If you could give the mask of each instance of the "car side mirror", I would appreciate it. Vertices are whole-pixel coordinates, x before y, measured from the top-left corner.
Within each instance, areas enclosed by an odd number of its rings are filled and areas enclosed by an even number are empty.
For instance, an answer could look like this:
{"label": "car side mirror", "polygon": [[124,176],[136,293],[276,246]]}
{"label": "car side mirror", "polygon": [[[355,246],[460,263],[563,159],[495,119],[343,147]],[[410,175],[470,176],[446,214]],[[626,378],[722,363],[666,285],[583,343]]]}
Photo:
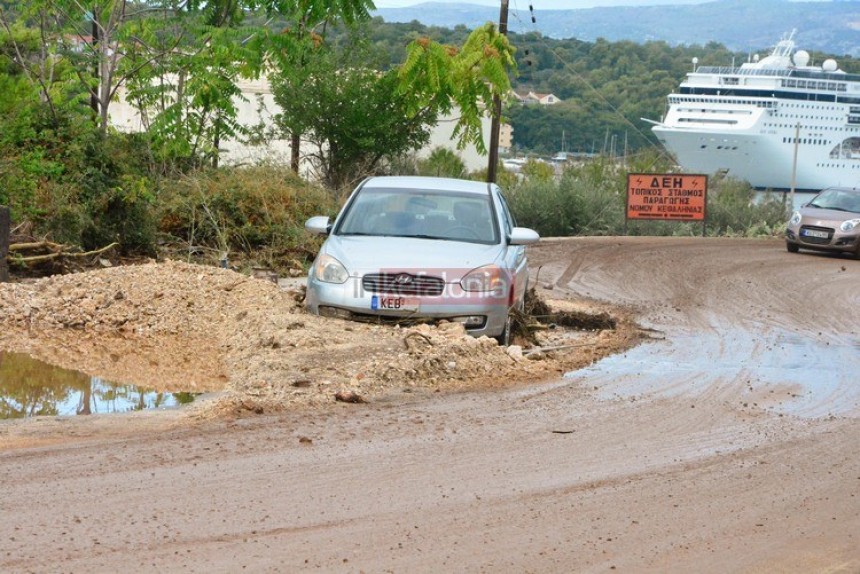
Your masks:
{"label": "car side mirror", "polygon": [[508,243],[511,245],[527,245],[535,243],[539,241],[540,237],[538,233],[532,229],[521,227],[514,227],[511,231],[508,237]]}
{"label": "car side mirror", "polygon": [[323,235],[329,235],[331,227],[328,216],[314,216],[307,220],[305,224],[305,229],[312,233]]}

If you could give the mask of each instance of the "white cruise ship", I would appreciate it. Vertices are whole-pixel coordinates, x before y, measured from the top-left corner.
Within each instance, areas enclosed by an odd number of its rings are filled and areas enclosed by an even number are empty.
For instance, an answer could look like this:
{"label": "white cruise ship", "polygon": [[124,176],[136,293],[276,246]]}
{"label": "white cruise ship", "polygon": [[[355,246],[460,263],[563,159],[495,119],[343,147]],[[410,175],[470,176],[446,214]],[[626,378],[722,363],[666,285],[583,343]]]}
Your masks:
{"label": "white cruise ship", "polygon": [[746,63],[738,67],[698,67],[682,82],[678,91],[668,96],[669,107],[666,117],[652,128],[660,142],[674,155],[681,166],[690,173],[721,174],[748,181],[756,189],[787,190],[791,188],[795,153],[797,158],[795,187],[796,191],[817,191],[830,186],[860,186],[860,74],[848,74],[839,69],[836,60],[827,59],[818,66],[810,65],[810,55],[801,49],[796,52],[793,33],[788,38],[780,41],[769,56]]}

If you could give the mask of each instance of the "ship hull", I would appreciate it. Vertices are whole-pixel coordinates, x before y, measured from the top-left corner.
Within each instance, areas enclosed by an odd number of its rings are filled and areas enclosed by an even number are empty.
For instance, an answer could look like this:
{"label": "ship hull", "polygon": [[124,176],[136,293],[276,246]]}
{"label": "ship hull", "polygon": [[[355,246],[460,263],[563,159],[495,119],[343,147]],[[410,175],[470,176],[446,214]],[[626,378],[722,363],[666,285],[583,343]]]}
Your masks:
{"label": "ship hull", "polygon": [[[775,135],[731,133],[705,130],[676,128],[665,126],[654,126],[653,131],[662,144],[670,151],[685,170],[693,173],[720,174],[749,182],[754,188],[764,190],[785,191],[792,188],[792,175],[794,160],[794,145],[784,143],[783,138]],[[860,162],[853,160],[836,160],[826,157],[826,151],[819,146],[798,145],[796,179],[794,187],[797,191],[815,191],[834,186],[860,187]]]}

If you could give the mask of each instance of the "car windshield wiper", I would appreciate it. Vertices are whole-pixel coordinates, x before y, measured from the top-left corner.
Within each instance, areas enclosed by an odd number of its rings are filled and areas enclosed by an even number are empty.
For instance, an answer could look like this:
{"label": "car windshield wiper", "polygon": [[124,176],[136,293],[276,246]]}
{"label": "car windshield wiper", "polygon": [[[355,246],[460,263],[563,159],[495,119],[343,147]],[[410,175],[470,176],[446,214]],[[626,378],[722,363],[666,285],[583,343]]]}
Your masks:
{"label": "car windshield wiper", "polygon": [[388,237],[407,238],[415,238],[433,240],[456,240],[451,238],[425,234],[373,234],[375,235]]}
{"label": "car windshield wiper", "polygon": [[417,235],[413,235],[403,236],[404,237],[425,239],[432,240],[438,240],[456,242],[460,242],[484,244],[487,242],[479,238],[467,237],[448,237],[420,234]]}
{"label": "car windshield wiper", "polygon": [[435,240],[449,240],[449,238],[445,237],[438,236],[426,234],[416,234],[412,235],[403,236],[403,237],[416,238]]}

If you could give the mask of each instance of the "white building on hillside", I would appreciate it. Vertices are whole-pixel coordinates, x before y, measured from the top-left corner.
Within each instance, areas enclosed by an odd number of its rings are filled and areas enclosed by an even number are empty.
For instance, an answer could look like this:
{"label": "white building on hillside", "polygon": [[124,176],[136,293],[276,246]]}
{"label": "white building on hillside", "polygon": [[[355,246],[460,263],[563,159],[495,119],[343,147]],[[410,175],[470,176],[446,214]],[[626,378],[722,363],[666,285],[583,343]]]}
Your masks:
{"label": "white building on hillside", "polygon": [[512,94],[513,98],[524,105],[536,104],[545,105],[554,105],[563,101],[553,94],[546,94],[530,91],[526,94],[520,94],[514,91]]}

